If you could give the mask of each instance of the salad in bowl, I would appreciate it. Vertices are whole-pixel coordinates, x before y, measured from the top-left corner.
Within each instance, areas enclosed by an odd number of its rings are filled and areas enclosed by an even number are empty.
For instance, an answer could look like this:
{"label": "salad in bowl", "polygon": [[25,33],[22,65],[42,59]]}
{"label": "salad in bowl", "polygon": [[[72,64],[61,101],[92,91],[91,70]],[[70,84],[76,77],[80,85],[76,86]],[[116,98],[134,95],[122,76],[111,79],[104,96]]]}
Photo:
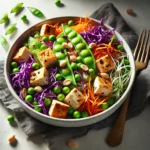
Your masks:
{"label": "salad in bowl", "polygon": [[[135,68],[130,64],[132,57],[130,59],[126,50],[125,50],[123,41],[116,35],[115,29],[109,28],[103,23],[103,18],[99,22],[89,18],[78,18],[72,17],[61,21],[56,19],[55,23],[49,23],[45,22],[28,31],[28,33],[17,46],[13,48],[13,52],[11,55],[11,59],[8,64],[9,68],[9,72],[8,76],[9,80],[9,84],[19,98],[21,102],[26,107],[34,114],[35,113],[50,119],[67,121],[72,120],[73,121],[87,119],[104,113],[111,108],[115,107],[120,99],[130,87],[132,83],[130,83]],[[49,121],[43,121],[47,123]]]}

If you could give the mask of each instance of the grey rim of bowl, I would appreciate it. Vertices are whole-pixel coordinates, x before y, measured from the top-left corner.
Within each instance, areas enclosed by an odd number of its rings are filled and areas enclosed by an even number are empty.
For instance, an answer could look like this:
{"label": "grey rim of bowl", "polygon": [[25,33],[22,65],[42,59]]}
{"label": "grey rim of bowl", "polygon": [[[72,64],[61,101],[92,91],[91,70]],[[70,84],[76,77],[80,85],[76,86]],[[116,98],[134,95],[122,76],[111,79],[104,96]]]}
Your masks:
{"label": "grey rim of bowl", "polygon": [[[43,117],[47,119],[52,119],[57,121],[70,122],[77,122],[87,120],[89,120],[93,118],[97,118],[97,117],[102,115],[108,112],[112,109],[126,97],[128,92],[130,91],[134,82],[135,76],[135,65],[133,56],[130,48],[127,43],[121,35],[116,31],[115,30],[115,34],[118,35],[116,36],[122,39],[122,41],[126,46],[129,51],[128,52],[125,50],[129,57],[131,66],[132,66],[131,77],[130,76],[130,81],[126,90],[116,103],[114,104],[106,110],[97,114],[96,114],[92,116],[86,117],[88,118],[72,119],[64,119],[51,117],[38,112],[37,112],[30,107],[21,100],[14,90],[11,84],[10,84],[8,71],[7,70],[7,66],[8,64],[7,59],[9,55],[9,51],[8,53],[5,61],[4,68],[4,73],[7,85],[8,85],[9,89],[14,97],[23,105],[28,109],[34,113]],[[67,17],[68,18],[83,18],[85,17],[73,16],[62,16],[64,17],[59,17],[48,19],[39,23],[35,24],[37,25],[43,23],[48,20],[55,19],[59,19],[63,18],[62,19]],[[108,25],[105,24],[106,27],[110,29],[114,29]],[[91,19],[95,21],[95,22],[99,22],[98,20],[91,18],[89,19]],[[16,40],[16,42],[18,38],[24,34],[22,33]],[[33,26],[28,29],[30,29],[36,25],[33,25]]]}

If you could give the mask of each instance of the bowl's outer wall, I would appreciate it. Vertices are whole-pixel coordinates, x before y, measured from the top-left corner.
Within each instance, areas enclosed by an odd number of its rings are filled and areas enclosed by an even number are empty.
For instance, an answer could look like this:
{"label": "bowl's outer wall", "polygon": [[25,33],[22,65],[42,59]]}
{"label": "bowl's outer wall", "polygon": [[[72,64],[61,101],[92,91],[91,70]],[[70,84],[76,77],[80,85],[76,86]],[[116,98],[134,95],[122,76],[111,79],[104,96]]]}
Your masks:
{"label": "bowl's outer wall", "polygon": [[[134,81],[135,75],[135,66],[133,56],[131,51],[127,43],[126,42],[119,33],[115,32],[116,36],[123,42],[124,47],[126,51],[129,56],[129,60],[131,65],[131,78],[128,86],[126,90],[120,99],[111,107],[107,110],[98,114],[91,116],[87,118],[77,119],[62,119],[50,117],[42,114],[35,111],[24,103],[17,95],[14,90],[11,84],[10,85],[10,80],[9,76],[10,72],[10,64],[13,57],[18,50],[21,46],[23,42],[25,42],[30,35],[32,31],[39,30],[43,24],[47,23],[48,24],[55,24],[59,22],[66,22],[71,19],[75,20],[79,20],[80,17],[60,17],[58,18],[50,19],[37,24],[25,31],[16,41],[11,48],[6,58],[4,69],[6,82],[12,94],[22,105],[25,111],[35,118],[45,123],[57,126],[68,127],[78,127],[88,125],[95,123],[104,119],[110,115],[119,108],[126,98],[127,95],[131,88]],[[93,19],[93,24],[97,24],[98,22],[97,20]],[[111,28],[107,24],[106,27]]]}

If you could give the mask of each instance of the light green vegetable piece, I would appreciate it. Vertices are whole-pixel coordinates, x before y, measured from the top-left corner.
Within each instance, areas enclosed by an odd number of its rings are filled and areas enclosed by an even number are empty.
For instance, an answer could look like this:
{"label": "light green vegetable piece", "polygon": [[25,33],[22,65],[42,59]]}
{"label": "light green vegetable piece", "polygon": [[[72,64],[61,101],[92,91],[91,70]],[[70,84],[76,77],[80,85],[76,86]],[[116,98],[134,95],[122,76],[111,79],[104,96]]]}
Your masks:
{"label": "light green vegetable piece", "polygon": [[38,9],[33,7],[27,7],[31,13],[37,17],[41,18],[45,18],[44,14]]}
{"label": "light green vegetable piece", "polygon": [[15,4],[17,5],[11,9],[11,13],[17,13],[22,10],[23,6],[22,8],[23,4],[24,3],[17,3],[19,4]]}
{"label": "light green vegetable piece", "polygon": [[8,14],[6,12],[0,20],[0,24],[7,23],[9,21]]}
{"label": "light green vegetable piece", "polygon": [[4,49],[6,47],[7,43],[7,41],[5,37],[4,36],[0,36],[0,42]]}
{"label": "light green vegetable piece", "polygon": [[18,24],[14,23],[16,24],[11,24],[7,29],[5,33],[5,35],[12,34],[16,29],[16,25]]}

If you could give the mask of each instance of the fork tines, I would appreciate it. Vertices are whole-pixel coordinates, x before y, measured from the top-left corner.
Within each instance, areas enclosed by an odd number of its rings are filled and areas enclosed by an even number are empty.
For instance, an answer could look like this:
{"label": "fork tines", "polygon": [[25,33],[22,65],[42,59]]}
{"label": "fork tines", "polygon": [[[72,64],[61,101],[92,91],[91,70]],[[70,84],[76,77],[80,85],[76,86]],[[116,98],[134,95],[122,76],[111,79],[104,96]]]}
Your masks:
{"label": "fork tines", "polygon": [[143,31],[141,32],[134,52],[134,56],[135,60],[142,62],[144,62],[148,60],[149,54],[150,49],[148,48],[150,48],[148,43],[149,41],[150,31],[148,30],[149,31],[145,30],[141,30]]}

